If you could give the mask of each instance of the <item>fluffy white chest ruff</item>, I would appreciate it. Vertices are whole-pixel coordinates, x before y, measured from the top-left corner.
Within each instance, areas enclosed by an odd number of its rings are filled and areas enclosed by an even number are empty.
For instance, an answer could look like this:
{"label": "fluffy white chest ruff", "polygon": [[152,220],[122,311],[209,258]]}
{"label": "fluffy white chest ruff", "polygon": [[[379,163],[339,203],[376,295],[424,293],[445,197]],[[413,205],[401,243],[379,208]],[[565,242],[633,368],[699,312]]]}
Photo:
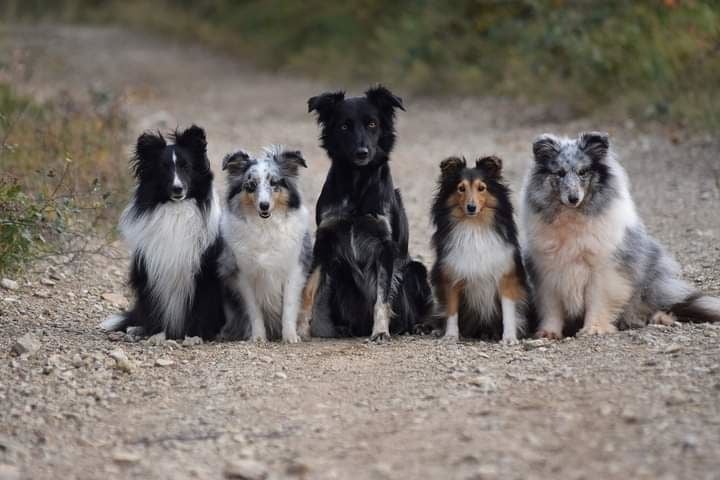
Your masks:
{"label": "fluffy white chest ruff", "polygon": [[503,275],[509,272],[514,265],[514,252],[512,246],[508,245],[495,231],[490,228],[459,224],[448,237],[448,242],[445,247],[446,255],[443,261],[443,266],[452,276],[456,280],[461,280],[465,282],[465,288],[463,293],[466,305],[489,319],[496,311],[496,301],[499,283]]}
{"label": "fluffy white chest ruff", "polygon": [[195,275],[199,270],[203,254],[219,236],[220,209],[216,194],[213,190],[209,210],[204,216],[194,199],[177,202],[167,202],[135,219],[133,203],[126,209],[121,217],[120,229],[134,256],[142,256],[148,278],[149,288],[162,307],[161,316],[164,328],[168,333],[180,334],[195,291]]}
{"label": "fluffy white chest ruff", "polygon": [[565,308],[572,314],[580,314],[584,308],[585,290],[594,272],[608,268],[613,268],[613,256],[622,242],[627,227],[635,225],[639,221],[632,200],[620,197],[602,214],[595,216],[586,216],[574,210],[568,209],[562,212],[550,223],[545,222],[539,215],[530,215],[527,222],[527,244],[542,281],[548,288],[563,293]]}
{"label": "fluffy white chest ruff", "polygon": [[298,264],[303,246],[304,236],[307,230],[309,214],[305,206],[287,214],[277,213],[267,219],[262,219],[257,214],[240,217],[230,212],[224,213],[221,225],[223,236],[234,255],[240,273],[252,286],[258,305],[264,310],[265,314],[277,319],[281,316],[283,288],[291,272]]}

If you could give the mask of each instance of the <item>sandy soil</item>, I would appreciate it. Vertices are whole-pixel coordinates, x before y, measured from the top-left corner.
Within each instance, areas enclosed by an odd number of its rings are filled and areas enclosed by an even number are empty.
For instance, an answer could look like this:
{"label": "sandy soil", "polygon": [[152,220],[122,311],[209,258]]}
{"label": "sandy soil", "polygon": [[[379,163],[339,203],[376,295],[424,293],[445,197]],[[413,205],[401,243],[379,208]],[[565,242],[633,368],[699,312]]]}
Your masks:
{"label": "sandy soil", "polygon": [[[620,478],[663,479],[720,478],[720,325],[653,327],[596,338],[567,339],[561,342],[530,341],[511,347],[479,342],[448,345],[428,338],[401,337],[385,345],[369,345],[362,340],[315,341],[298,345],[230,343],[183,346],[169,341],[156,346],[101,333],[95,325],[124,301],[105,294],[123,294],[126,263],[97,256],[68,267],[60,261],[43,264],[18,280],[18,290],[0,289],[0,479],[108,478],[260,478],[357,479]],[[274,141],[302,150],[310,165],[301,182],[309,205],[315,203],[329,162],[317,145],[318,128],[306,109],[307,97],[335,87],[285,75],[264,74],[210,51],[109,28],[33,27],[6,30],[0,58],[19,48],[33,60],[34,73],[25,88],[40,98],[62,90],[80,94],[91,88],[122,95],[130,121],[130,139],[146,128],[173,128],[194,122],[207,128],[213,164],[235,146],[255,150]],[[720,293],[720,142],[715,138],[637,127],[625,120],[595,123],[587,118],[555,123],[544,111],[497,99],[434,99],[405,97],[407,112],[399,115],[399,142],[392,162],[396,182],[403,190],[410,219],[412,252],[430,263],[428,212],[439,160],[451,154],[497,154],[505,159],[506,173],[516,190],[530,158],[530,140],[543,131],[571,134],[589,128],[609,131],[632,178],[637,204],[649,227],[681,261],[687,278],[708,292]],[[40,342],[39,350],[31,355],[12,356],[15,340],[28,332]]]}

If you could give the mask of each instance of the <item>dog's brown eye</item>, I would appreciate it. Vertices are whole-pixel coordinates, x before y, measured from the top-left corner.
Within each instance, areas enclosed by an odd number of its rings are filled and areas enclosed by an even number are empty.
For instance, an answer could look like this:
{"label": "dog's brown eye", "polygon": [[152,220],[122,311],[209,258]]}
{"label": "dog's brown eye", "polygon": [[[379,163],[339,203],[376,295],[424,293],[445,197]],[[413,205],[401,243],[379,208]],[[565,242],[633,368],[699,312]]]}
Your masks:
{"label": "dog's brown eye", "polygon": [[346,124],[342,124],[340,127],[341,130],[343,131],[347,131],[349,128],[350,127]]}
{"label": "dog's brown eye", "polygon": [[486,190],[486,186],[484,185],[479,185],[478,188],[478,192],[482,192]]}
{"label": "dog's brown eye", "polygon": [[375,121],[371,121],[369,122],[368,123],[368,127],[371,128],[376,128],[376,123]]}
{"label": "dog's brown eye", "polygon": [[464,185],[460,185],[458,188],[458,190],[460,193],[464,193],[466,191],[466,187]]}

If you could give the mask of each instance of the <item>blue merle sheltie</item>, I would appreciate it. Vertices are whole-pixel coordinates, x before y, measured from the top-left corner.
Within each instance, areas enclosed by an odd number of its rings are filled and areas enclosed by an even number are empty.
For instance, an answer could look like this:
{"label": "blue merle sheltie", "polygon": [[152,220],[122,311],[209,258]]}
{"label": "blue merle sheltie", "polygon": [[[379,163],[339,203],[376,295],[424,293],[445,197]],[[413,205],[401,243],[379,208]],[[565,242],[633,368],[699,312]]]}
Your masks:
{"label": "blue merle sheltie", "polygon": [[332,163],[316,206],[317,229],[313,257],[313,268],[305,290],[303,305],[306,318],[312,317],[310,330],[314,336],[326,337],[345,336],[370,336],[373,341],[387,340],[390,335],[413,331],[416,323],[428,314],[432,306],[432,297],[425,267],[419,262],[411,260],[408,253],[409,227],[400,192],[394,186],[388,161],[396,139],[394,124],[396,109],[404,110],[401,99],[382,86],[377,86],[366,91],[363,96],[346,98],[344,92],[327,93],[308,99],[309,112],[316,112],[322,129],[321,143]]}
{"label": "blue merle sheltie", "polygon": [[439,307],[446,320],[444,339],[455,340],[459,336],[501,340],[506,343],[516,343],[518,336],[526,332],[528,289],[520,251],[510,192],[502,177],[502,161],[491,155],[477,160],[474,166],[468,166],[465,159],[454,157],[443,160],[440,166],[441,171],[431,213],[435,231],[431,239],[437,256],[431,275]]}
{"label": "blue merle sheltie", "polygon": [[221,257],[221,275],[226,291],[225,295],[227,323],[220,336],[225,339],[249,339],[256,341],[281,338],[284,342],[295,343],[308,334],[308,324],[298,326],[302,293],[307,278],[312,251],[312,239],[309,232],[310,213],[303,204],[297,183],[299,168],[307,166],[301,152],[271,145],[255,158],[242,150],[225,157],[222,168],[228,172],[227,204],[221,222],[221,232],[227,247]]}
{"label": "blue merle sheltie", "polygon": [[100,325],[107,331],[128,330],[144,335],[161,335],[174,339],[190,336],[200,336],[206,339],[214,338],[224,323],[224,312],[222,306],[221,285],[218,272],[218,259],[223,247],[220,235],[220,205],[213,187],[213,177],[206,152],[207,144],[204,130],[194,125],[187,129],[170,135],[174,143],[168,144],[162,134],[144,133],[139,137],[132,162],[133,171],[137,184],[132,200],[121,216],[119,228],[130,249],[131,259],[129,282],[135,296],[135,302],[130,311],[111,316]]}
{"label": "blue merle sheltie", "polygon": [[720,299],[702,294],[682,279],[679,266],[671,256],[647,231],[637,212],[631,195],[628,177],[611,148],[608,135],[600,132],[585,132],[572,139],[548,134],[540,135],[533,144],[534,162],[527,175],[524,186],[522,215],[524,230],[523,251],[540,318],[538,336],[555,339],[578,333],[594,335],[609,333],[621,328],[645,325],[650,322],[668,324],[676,320],[708,322],[720,322]]}

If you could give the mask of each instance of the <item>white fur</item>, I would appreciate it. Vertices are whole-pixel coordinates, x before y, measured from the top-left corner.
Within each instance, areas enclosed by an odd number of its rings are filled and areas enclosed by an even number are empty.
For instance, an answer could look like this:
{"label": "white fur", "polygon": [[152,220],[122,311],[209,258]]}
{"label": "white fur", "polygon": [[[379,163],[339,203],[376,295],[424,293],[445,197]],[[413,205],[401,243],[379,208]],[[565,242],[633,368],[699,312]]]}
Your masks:
{"label": "white fur", "polygon": [[113,314],[108,317],[100,323],[100,328],[105,331],[110,332],[118,330],[125,320],[125,316],[120,314]]}
{"label": "white fur", "polygon": [[442,263],[453,279],[465,281],[465,287],[463,293],[466,303],[474,310],[478,312],[486,319],[492,318],[496,313],[496,299],[501,278],[514,268],[514,249],[509,245],[490,228],[479,227],[468,222],[461,222],[453,230],[448,239],[448,243],[445,247],[448,253]]}
{"label": "white fur", "polygon": [[516,314],[516,302],[508,298],[502,297],[501,300],[501,304],[503,319],[503,328],[502,341],[505,343],[512,344],[517,342],[517,328],[518,330]]}
{"label": "white fur", "polygon": [[457,339],[459,336],[459,329],[458,314],[456,313],[447,318],[445,333],[443,338],[450,340]]}
{"label": "white fur", "polygon": [[158,303],[164,307],[162,319],[164,331],[173,336],[180,335],[184,329],[183,323],[190,305],[195,289],[195,275],[200,268],[202,255],[218,237],[221,211],[216,192],[211,193],[211,203],[207,214],[203,215],[195,200],[187,200],[160,204],[151,211],[137,218],[134,215],[134,202],[124,211],[120,221],[120,230],[134,255],[143,255],[151,292]]}
{"label": "white fur", "polygon": [[[585,333],[603,333],[602,329],[613,329],[607,325],[618,315],[620,309],[629,299],[632,293],[632,287],[615,266],[613,255],[621,245],[626,229],[637,225],[640,221],[630,194],[626,172],[610,155],[606,160],[612,174],[618,179],[618,195],[603,213],[593,216],[587,216],[572,208],[564,208],[550,224],[524,204],[521,211],[522,241],[525,254],[531,258],[536,269],[538,278],[537,295],[541,318],[540,330],[561,335],[564,317],[578,315],[585,311]],[[527,198],[529,175],[523,188],[522,198]]]}
{"label": "white fur", "polygon": [[309,211],[302,205],[299,209],[283,212],[276,209],[268,219],[261,218],[253,211],[239,217],[231,208],[224,213],[221,224],[221,231],[237,262],[239,273],[231,281],[232,285],[243,297],[251,323],[251,339],[261,341],[267,339],[266,329],[282,332],[283,340],[292,343],[298,342],[297,323],[304,279],[303,267],[300,261],[304,238],[309,223]]}

